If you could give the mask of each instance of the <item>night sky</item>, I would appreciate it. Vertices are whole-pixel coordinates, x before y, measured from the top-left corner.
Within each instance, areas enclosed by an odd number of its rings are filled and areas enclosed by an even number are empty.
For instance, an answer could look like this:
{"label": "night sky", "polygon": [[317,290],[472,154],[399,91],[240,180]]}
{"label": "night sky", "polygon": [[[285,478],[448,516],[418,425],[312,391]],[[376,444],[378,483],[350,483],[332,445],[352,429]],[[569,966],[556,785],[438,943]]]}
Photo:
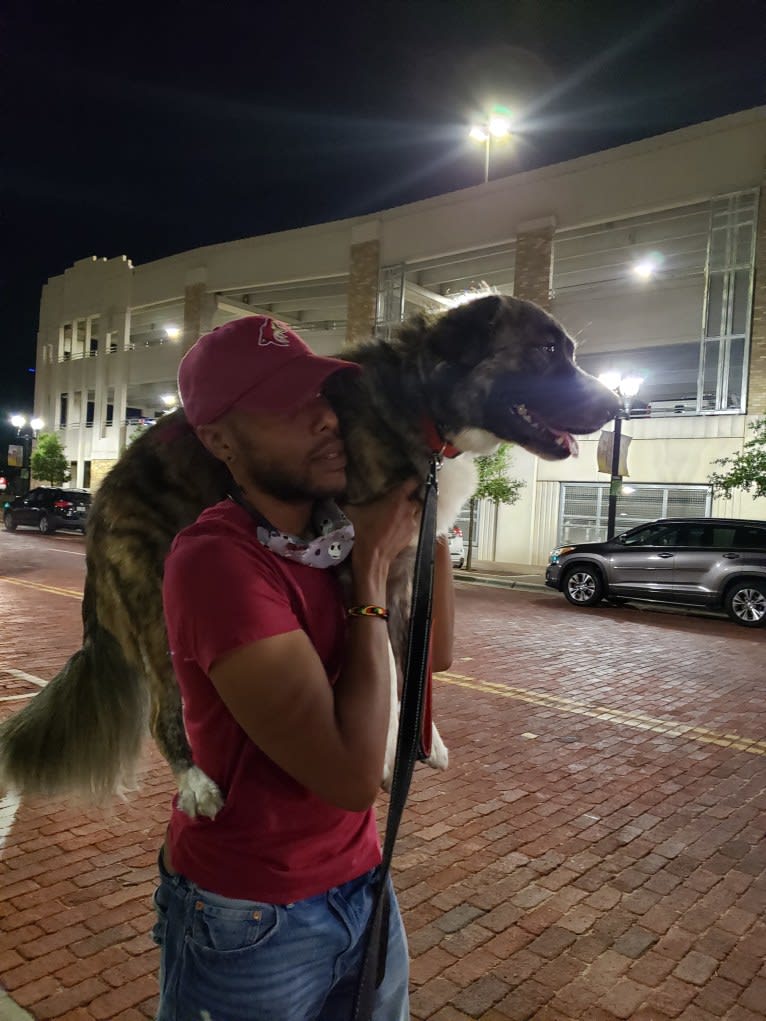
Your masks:
{"label": "night sky", "polygon": [[518,116],[519,139],[501,159],[493,159],[493,177],[550,163],[765,103],[766,6],[762,0],[684,0],[637,3],[618,0],[411,0],[346,4],[221,0],[115,4],[10,0],[0,16],[0,59],[5,75],[2,235],[2,358],[0,416],[32,410],[34,354],[41,285],[82,257],[128,255],[135,265],[197,246],[366,213],[482,182],[483,151],[465,140],[471,117],[492,101],[505,104]]}

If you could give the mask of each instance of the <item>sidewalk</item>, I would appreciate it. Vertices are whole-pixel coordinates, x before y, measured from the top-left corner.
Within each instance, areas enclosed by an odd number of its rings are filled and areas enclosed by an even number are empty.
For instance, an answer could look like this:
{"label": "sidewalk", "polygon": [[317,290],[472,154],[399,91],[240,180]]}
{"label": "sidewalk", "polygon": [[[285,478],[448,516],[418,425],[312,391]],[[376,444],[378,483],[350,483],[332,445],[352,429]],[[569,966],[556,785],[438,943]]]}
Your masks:
{"label": "sidewalk", "polygon": [[[453,668],[435,679],[434,712],[450,753],[450,768],[443,774],[418,766],[397,845],[393,872],[411,948],[411,1021],[763,1021],[766,1016],[766,844],[762,838],[766,796],[766,708],[762,696],[765,635],[689,614],[675,617],[630,606],[575,612],[558,593],[544,593],[540,568],[478,563],[474,572],[455,571],[459,622]],[[158,952],[150,939],[155,863],[174,786],[169,770],[150,741],[140,770],[139,787],[107,812],[80,809],[60,800],[0,804],[0,990],[0,1021],[146,1021],[156,1014]],[[0,719],[35,692],[39,678],[50,678],[80,642],[80,603],[76,574],[62,552],[61,565],[0,584],[0,607],[7,623],[0,641]],[[30,628],[42,618],[47,624],[29,641]],[[386,798],[377,805],[382,826]]]}
{"label": "sidewalk", "polygon": [[[456,569],[454,575],[455,581],[512,589],[533,590],[546,590],[544,577],[545,573],[545,566],[478,561],[474,561],[470,570],[464,569]],[[546,589],[553,593],[554,589]]]}

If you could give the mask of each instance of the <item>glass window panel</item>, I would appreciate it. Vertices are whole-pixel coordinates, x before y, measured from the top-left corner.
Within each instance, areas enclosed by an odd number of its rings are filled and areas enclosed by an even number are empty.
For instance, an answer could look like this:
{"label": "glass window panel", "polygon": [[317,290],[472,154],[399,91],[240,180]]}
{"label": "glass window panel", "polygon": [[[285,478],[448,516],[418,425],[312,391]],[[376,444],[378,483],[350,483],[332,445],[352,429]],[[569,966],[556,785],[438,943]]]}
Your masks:
{"label": "glass window panel", "polygon": [[712,528],[709,545],[715,548],[729,548],[733,545],[736,529],[735,525],[718,525]]}
{"label": "glass window panel", "polygon": [[715,228],[712,233],[710,251],[710,268],[714,270],[723,268],[726,264],[727,240],[727,230]]}
{"label": "glass window panel", "polygon": [[737,546],[742,549],[754,549],[766,551],[766,529],[758,526],[741,526],[737,528],[736,541]]}
{"label": "glass window panel", "polygon": [[[708,516],[710,512],[710,491],[708,486],[668,486],[653,484],[636,484],[632,487],[627,481],[617,502],[617,532],[621,533],[661,517],[689,517]],[[604,541],[606,537],[606,518],[608,507],[608,483],[594,485],[571,483],[563,483],[562,488],[561,518],[559,525],[559,543]]]}
{"label": "glass window panel", "polygon": [[604,372],[617,370],[624,374],[634,373],[642,377],[643,381],[637,397],[633,403],[633,413],[637,415],[650,404],[653,412],[661,410],[673,412],[675,403],[688,400],[693,411],[696,407],[696,398],[699,363],[699,341],[692,343],[654,346],[646,348],[590,355],[578,354],[578,364],[588,372],[597,376]]}
{"label": "glass window panel", "polygon": [[721,342],[717,340],[707,340],[703,346],[703,376],[701,405],[703,410],[713,410],[717,407],[718,382]]}
{"label": "glass window panel", "polygon": [[750,274],[749,269],[736,270],[733,276],[733,308],[731,326],[731,335],[744,335],[747,331],[747,324],[749,308]]}
{"label": "glass window panel", "polygon": [[715,337],[721,336],[723,331],[722,322],[722,317],[724,286],[724,273],[710,274],[709,283],[708,302],[706,336]]}
{"label": "glass window panel", "polygon": [[671,517],[700,516],[708,513],[707,507],[709,495],[708,487],[691,487],[683,488],[667,487],[667,500],[664,515]]}
{"label": "glass window panel", "polygon": [[744,362],[745,342],[744,337],[732,339],[729,343],[729,365],[727,395],[727,407],[731,409],[737,409],[741,407],[744,384]]}
{"label": "glass window panel", "polygon": [[734,258],[737,265],[749,265],[752,254],[752,248],[753,232],[752,225],[739,226],[736,236],[735,254]]}

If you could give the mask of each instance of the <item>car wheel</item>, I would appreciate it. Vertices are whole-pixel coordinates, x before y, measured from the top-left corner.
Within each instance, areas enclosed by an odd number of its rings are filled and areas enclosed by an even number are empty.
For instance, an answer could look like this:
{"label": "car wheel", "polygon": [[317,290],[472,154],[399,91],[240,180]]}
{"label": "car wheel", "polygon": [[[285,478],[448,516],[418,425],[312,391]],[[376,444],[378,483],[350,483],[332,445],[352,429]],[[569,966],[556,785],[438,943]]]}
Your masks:
{"label": "car wheel", "polygon": [[574,565],[566,571],[563,580],[563,592],[567,600],[573,605],[583,607],[595,606],[601,601],[604,595],[604,586],[599,572],[587,565]]}
{"label": "car wheel", "polygon": [[462,569],[464,566],[464,560],[465,559],[461,558],[460,559],[456,565],[455,565],[458,569]]}
{"label": "car wheel", "polygon": [[11,532],[16,530],[17,526],[12,514],[9,510],[4,515],[4,526],[7,531]]}
{"label": "car wheel", "polygon": [[42,514],[38,522],[38,528],[41,534],[49,535],[54,533],[55,529],[51,524],[50,520],[46,514]]}
{"label": "car wheel", "polygon": [[766,624],[766,582],[751,580],[743,580],[732,585],[727,591],[724,603],[727,614],[737,623],[746,627],[758,627]]}

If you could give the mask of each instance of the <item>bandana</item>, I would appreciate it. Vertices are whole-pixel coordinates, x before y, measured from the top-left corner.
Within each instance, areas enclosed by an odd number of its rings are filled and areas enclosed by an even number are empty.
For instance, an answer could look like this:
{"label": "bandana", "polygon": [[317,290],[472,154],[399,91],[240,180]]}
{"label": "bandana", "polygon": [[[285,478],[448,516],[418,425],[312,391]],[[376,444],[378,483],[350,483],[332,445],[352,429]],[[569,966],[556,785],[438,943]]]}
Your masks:
{"label": "bandana", "polygon": [[231,497],[247,510],[256,523],[256,534],[259,542],[279,556],[316,568],[327,568],[336,566],[345,560],[353,548],[354,526],[333,501],[327,501],[317,505],[312,516],[312,526],[317,538],[307,540],[278,530],[240,495],[235,493]]}

